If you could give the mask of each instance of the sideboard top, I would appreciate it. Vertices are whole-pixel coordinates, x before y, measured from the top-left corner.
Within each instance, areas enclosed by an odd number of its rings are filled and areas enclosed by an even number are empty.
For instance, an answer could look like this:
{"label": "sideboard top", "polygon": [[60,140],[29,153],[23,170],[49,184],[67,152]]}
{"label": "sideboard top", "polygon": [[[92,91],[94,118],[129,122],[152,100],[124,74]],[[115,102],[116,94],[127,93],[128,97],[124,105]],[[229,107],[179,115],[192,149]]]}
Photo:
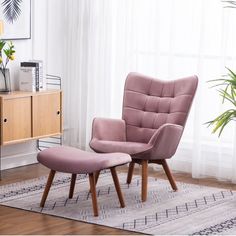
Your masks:
{"label": "sideboard top", "polygon": [[13,91],[9,93],[0,93],[0,98],[2,99],[6,99],[22,97],[37,96],[43,94],[49,94],[61,92],[61,90],[44,90],[42,91],[33,92],[17,91]]}

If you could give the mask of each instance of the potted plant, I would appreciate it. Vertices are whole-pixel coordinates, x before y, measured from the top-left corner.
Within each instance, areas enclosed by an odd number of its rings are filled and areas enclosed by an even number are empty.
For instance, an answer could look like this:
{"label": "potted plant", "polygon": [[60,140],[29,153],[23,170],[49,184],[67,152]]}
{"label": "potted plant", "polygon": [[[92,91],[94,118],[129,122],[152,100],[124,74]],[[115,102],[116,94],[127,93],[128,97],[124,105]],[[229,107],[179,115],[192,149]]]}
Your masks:
{"label": "potted plant", "polygon": [[228,123],[236,118],[236,75],[233,71],[228,68],[225,68],[228,70],[228,74],[224,76],[220,79],[208,81],[211,82],[216,82],[218,83],[212,87],[221,86],[223,86],[224,87],[217,90],[222,98],[222,102],[223,104],[226,100],[227,101],[233,105],[232,108],[229,109],[225,111],[214,119],[206,123],[210,126],[213,126],[213,133],[219,131],[219,136],[220,136],[223,130]]}
{"label": "potted plant", "polygon": [[3,41],[5,40],[0,40],[0,79],[4,81],[0,81],[0,85],[1,83],[2,85],[0,89],[1,92],[10,92],[10,75],[9,70],[7,67],[8,64],[10,60],[14,60],[15,59],[14,54],[15,52],[13,43],[11,41],[9,42]]}

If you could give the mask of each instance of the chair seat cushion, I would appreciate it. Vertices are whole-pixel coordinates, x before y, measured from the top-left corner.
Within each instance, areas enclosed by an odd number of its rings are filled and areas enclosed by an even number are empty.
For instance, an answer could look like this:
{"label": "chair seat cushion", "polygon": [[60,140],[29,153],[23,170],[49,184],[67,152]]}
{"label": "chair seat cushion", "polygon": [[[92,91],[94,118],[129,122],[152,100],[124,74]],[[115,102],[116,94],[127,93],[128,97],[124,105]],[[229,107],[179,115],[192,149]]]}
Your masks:
{"label": "chair seat cushion", "polygon": [[152,148],[153,147],[149,144],[136,142],[127,142],[113,141],[109,141],[94,139],[92,139],[90,143],[90,147],[95,151],[98,152],[103,153],[120,152],[130,154],[128,155],[133,155],[144,152]]}
{"label": "chair seat cushion", "polygon": [[104,169],[121,165],[131,162],[131,157],[127,154],[121,153],[99,154],[80,150],[72,147],[61,146],[59,147],[54,147],[46,149],[42,151],[38,154],[37,158],[40,163],[53,170],[61,172],[77,174],[91,173],[97,171]]}

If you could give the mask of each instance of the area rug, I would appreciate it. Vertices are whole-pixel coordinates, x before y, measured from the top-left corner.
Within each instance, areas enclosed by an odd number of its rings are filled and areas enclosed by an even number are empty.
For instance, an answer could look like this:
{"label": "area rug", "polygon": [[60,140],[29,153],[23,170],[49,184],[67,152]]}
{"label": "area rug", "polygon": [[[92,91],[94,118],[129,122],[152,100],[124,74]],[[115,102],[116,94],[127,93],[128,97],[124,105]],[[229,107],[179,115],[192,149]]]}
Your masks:
{"label": "area rug", "polygon": [[178,182],[179,191],[173,192],[168,181],[149,177],[148,186],[148,200],[144,203],[141,201],[140,194],[141,181],[140,176],[134,176],[131,184],[126,184],[126,175],[121,173],[119,175],[121,185],[124,196],[126,207],[121,210],[110,173],[107,172],[100,175],[97,187],[97,191],[99,210],[99,217],[94,217],[92,209],[91,196],[89,192],[89,183],[87,175],[78,175],[73,199],[68,199],[68,193],[70,182],[70,176],[65,174],[60,174],[56,175],[55,180],[50,192],[44,208],[40,208],[39,204],[45,185],[47,178],[46,176],[31,180],[3,186],[0,187],[0,204],[2,205],[60,217],[112,227],[121,229],[149,234],[188,235],[201,234],[205,235],[210,234],[236,234],[236,193],[232,191],[228,190],[195,185]]}

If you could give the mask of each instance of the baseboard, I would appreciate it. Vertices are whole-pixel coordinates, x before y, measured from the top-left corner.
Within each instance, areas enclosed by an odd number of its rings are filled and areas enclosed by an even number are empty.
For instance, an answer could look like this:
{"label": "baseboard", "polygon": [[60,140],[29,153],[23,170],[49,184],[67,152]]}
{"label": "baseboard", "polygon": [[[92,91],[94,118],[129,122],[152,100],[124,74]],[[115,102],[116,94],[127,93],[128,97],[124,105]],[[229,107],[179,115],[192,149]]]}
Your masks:
{"label": "baseboard", "polygon": [[1,169],[3,170],[18,167],[31,164],[37,163],[37,157],[36,159],[37,153],[38,152],[30,152],[32,153],[20,154],[15,155],[11,156],[8,156],[2,157],[1,162]]}

